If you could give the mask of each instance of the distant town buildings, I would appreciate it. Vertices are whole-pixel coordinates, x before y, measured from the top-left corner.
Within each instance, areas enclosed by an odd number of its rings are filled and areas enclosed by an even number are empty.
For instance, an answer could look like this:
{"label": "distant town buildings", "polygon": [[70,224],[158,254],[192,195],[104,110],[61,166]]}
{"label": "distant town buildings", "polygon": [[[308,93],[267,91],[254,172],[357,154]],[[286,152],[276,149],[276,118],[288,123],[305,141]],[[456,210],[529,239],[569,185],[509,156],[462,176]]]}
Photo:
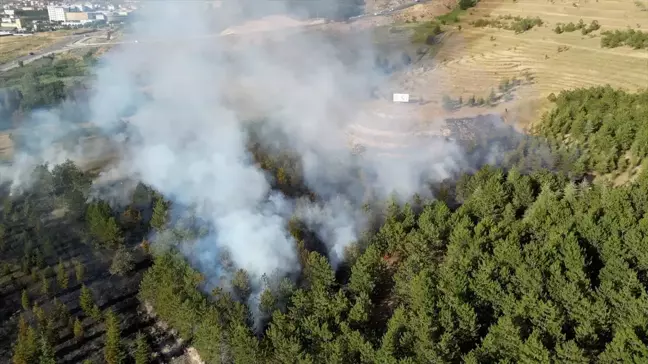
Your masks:
{"label": "distant town buildings", "polygon": [[20,18],[16,17],[14,9],[5,9],[3,12],[2,17],[0,21],[0,28],[15,29],[22,29],[22,23]]}
{"label": "distant town buildings", "polygon": [[0,7],[1,17],[0,31],[18,32],[49,30],[67,26],[78,27],[97,22],[116,23],[125,21],[133,10],[138,8],[137,1],[126,1],[125,3],[115,4],[105,0],[78,2],[54,2],[46,0],[6,0]]}
{"label": "distant town buildings", "polygon": [[9,28],[22,29],[22,24],[20,19],[18,18],[2,18],[1,20],[0,27],[3,28]]}
{"label": "distant town buildings", "polygon": [[62,22],[66,21],[65,10],[63,7],[55,6],[48,6],[47,9],[49,20],[49,21],[54,22]]}
{"label": "distant town buildings", "polygon": [[47,6],[49,22],[59,22],[64,25],[82,25],[88,23],[99,21],[116,22],[123,21],[135,7],[132,5],[117,7],[111,4],[105,5],[90,3],[77,4],[51,5]]}

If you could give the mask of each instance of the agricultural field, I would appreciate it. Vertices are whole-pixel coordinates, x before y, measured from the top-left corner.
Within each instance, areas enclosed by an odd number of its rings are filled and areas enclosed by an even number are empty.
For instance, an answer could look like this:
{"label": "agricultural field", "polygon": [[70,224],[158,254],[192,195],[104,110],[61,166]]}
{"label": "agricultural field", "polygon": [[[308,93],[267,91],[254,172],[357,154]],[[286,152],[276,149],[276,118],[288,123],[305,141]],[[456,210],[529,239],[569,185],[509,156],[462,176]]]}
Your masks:
{"label": "agricultural field", "polygon": [[[511,87],[503,87],[510,96],[491,106],[459,107],[451,114],[474,114],[487,110],[506,113],[524,128],[533,120],[537,120],[548,104],[547,96],[564,90],[608,84],[632,91],[648,86],[648,53],[645,49],[634,49],[628,46],[601,48],[601,33],[607,31],[634,29],[638,31],[648,28],[648,12],[642,10],[642,2],[620,1],[563,1],[529,0],[507,1],[482,0],[473,8],[442,17],[425,9],[439,8],[439,4],[420,4],[405,11],[395,19],[404,27],[419,27],[431,20],[439,24],[443,32],[436,52],[428,64],[423,64],[400,76],[397,81],[401,91],[416,95],[431,102],[419,111],[428,118],[441,113],[444,97],[456,100],[461,97],[464,102],[472,97],[488,99],[492,89],[500,97],[503,83],[517,83]],[[556,27],[564,27],[571,22],[578,28],[574,31],[555,32]],[[586,31],[582,31],[578,25],[580,19]],[[589,28],[594,20],[598,27]]]}

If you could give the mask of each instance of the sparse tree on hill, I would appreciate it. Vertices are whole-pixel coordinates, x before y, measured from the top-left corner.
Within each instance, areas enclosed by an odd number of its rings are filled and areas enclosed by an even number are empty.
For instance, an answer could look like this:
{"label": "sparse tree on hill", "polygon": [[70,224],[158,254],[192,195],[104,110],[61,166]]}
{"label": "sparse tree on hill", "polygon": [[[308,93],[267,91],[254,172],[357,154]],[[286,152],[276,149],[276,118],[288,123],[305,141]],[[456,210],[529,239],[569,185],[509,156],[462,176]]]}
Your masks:
{"label": "sparse tree on hill", "polygon": [[41,277],[41,293],[44,295],[49,295],[50,291],[50,284],[48,279],[44,273],[43,273]]}
{"label": "sparse tree on hill", "polygon": [[92,237],[98,240],[98,242],[107,247],[113,247],[117,245],[122,241],[121,232],[117,224],[115,219],[112,215],[112,211],[109,205],[106,202],[100,201],[90,205],[87,210],[86,215],[86,220],[89,231]]}
{"label": "sparse tree on hill", "polygon": [[82,310],[85,314],[90,315],[91,312],[94,304],[94,302],[91,291],[90,290],[87,286],[83,285],[82,285],[79,298],[80,302],[80,306]]}
{"label": "sparse tree on hill", "polygon": [[39,268],[43,268],[45,266],[45,262],[44,257],[42,253],[39,248],[36,248],[34,251],[34,262],[35,266]]}
{"label": "sparse tree on hill", "polygon": [[260,310],[265,316],[270,316],[275,308],[277,302],[276,298],[270,289],[267,288],[261,293],[259,305]]}
{"label": "sparse tree on hill", "polygon": [[90,312],[90,316],[93,320],[97,321],[101,319],[101,310],[97,304],[94,304],[91,309]]}
{"label": "sparse tree on hill", "polygon": [[33,315],[36,317],[38,323],[41,327],[45,326],[45,325],[47,318],[46,313],[43,308],[42,308],[36,303],[34,303],[32,310]]}
{"label": "sparse tree on hill", "polygon": [[461,10],[465,10],[475,6],[477,2],[477,0],[459,0],[458,5],[459,6]]}
{"label": "sparse tree on hill", "polygon": [[148,364],[150,360],[150,349],[146,337],[142,334],[138,332],[136,339],[136,351],[134,356],[135,364]]}
{"label": "sparse tree on hill", "polygon": [[22,291],[21,300],[21,304],[24,310],[29,310],[30,308],[30,306],[29,297],[27,292],[24,288]]}
{"label": "sparse tree on hill", "polygon": [[123,362],[124,358],[124,354],[121,345],[119,322],[114,312],[110,308],[106,314],[105,324],[106,328],[106,333],[104,351],[104,358],[107,364],[119,364]]}
{"label": "sparse tree on hill", "polygon": [[168,205],[162,197],[157,197],[154,204],[153,213],[150,224],[157,232],[159,232],[165,229],[167,222]]}
{"label": "sparse tree on hill", "polygon": [[40,339],[40,353],[39,364],[56,364],[56,361],[54,351],[52,345],[48,339],[43,335]]}
{"label": "sparse tree on hill", "polygon": [[78,283],[82,283],[84,278],[85,269],[83,264],[77,260],[74,261],[75,273],[75,277]]}
{"label": "sparse tree on hill", "polygon": [[4,251],[5,247],[5,229],[4,225],[0,224],[0,252]]}
{"label": "sparse tree on hill", "polygon": [[232,284],[235,293],[237,297],[243,301],[245,301],[249,298],[250,292],[251,294],[250,279],[248,274],[244,269],[240,269],[236,271],[232,280]]}
{"label": "sparse tree on hill", "polygon": [[454,109],[454,102],[451,97],[447,95],[443,95],[442,98],[442,105],[444,109],[449,111],[453,109]]}
{"label": "sparse tree on hill", "polygon": [[12,358],[13,364],[32,364],[36,361],[38,352],[38,338],[35,330],[26,324],[22,315],[19,324],[19,331],[17,340],[14,346],[14,353]]}
{"label": "sparse tree on hill", "polygon": [[120,246],[113,257],[112,263],[110,267],[109,272],[114,275],[125,275],[133,269],[133,257],[130,251],[124,246]]}
{"label": "sparse tree on hill", "polygon": [[64,266],[62,259],[59,259],[59,262],[57,266],[57,281],[59,286],[63,289],[67,289],[68,287],[69,282],[69,278]]}
{"label": "sparse tree on hill", "polygon": [[495,89],[491,89],[491,91],[488,97],[488,101],[491,103],[493,103],[497,101],[497,96],[494,90]]}
{"label": "sparse tree on hill", "polygon": [[106,223],[105,228],[103,239],[104,243],[109,246],[114,247],[122,241],[121,232],[118,226],[114,217],[110,217]]}
{"label": "sparse tree on hill", "polygon": [[84,333],[84,330],[82,322],[77,318],[75,318],[73,325],[73,330],[74,338],[78,340],[82,338]]}
{"label": "sparse tree on hill", "polygon": [[[6,276],[10,274],[11,272],[11,265],[8,263],[4,262],[3,264],[2,262],[2,269],[1,267],[2,273],[1,271],[2,276]],[[12,277],[11,277],[12,279],[14,278]]]}
{"label": "sparse tree on hill", "polygon": [[54,308],[54,312],[53,314],[56,320],[65,321],[67,321],[69,314],[68,310],[66,305],[57,298],[54,298],[53,302]]}

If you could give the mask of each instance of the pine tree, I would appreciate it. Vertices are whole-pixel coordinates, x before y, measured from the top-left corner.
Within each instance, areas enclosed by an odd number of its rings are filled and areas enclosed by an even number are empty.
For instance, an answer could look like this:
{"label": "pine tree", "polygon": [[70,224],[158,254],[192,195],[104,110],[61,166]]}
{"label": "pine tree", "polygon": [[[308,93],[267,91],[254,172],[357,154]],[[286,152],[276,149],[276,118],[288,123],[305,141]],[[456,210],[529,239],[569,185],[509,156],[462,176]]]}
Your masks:
{"label": "pine tree", "polygon": [[266,288],[260,295],[259,306],[260,311],[266,316],[270,316],[274,310],[277,302],[276,298],[270,289]]}
{"label": "pine tree", "polygon": [[53,348],[51,344],[44,335],[40,339],[40,352],[39,364],[56,364],[55,356]]}
{"label": "pine tree", "polygon": [[158,232],[162,231],[166,227],[167,221],[167,215],[168,207],[166,202],[162,198],[158,197],[155,202],[153,210],[153,214],[150,223],[151,226]]}
{"label": "pine tree", "polygon": [[85,269],[83,264],[77,260],[74,261],[75,273],[75,277],[78,283],[82,283],[83,282]]}
{"label": "pine tree", "polygon": [[251,293],[250,280],[248,273],[243,269],[238,269],[235,273],[231,283],[235,293],[238,298],[243,301],[246,301]]}
{"label": "pine tree", "polygon": [[62,259],[59,259],[59,262],[57,266],[57,282],[62,289],[67,289],[68,287],[69,282],[69,278],[65,269]]}
{"label": "pine tree", "polygon": [[491,89],[491,91],[488,97],[488,101],[491,103],[495,102],[497,100],[497,96],[494,89]]}
{"label": "pine tree", "polygon": [[94,304],[94,302],[91,291],[90,290],[87,286],[83,285],[81,288],[80,296],[79,298],[80,302],[80,306],[84,313],[88,315],[90,315]]}
{"label": "pine tree", "polygon": [[38,353],[38,342],[35,330],[31,327],[26,325],[23,320],[22,324],[19,323],[19,335],[16,343],[14,346],[14,353],[12,358],[13,364],[33,364],[36,360],[36,356]]}
{"label": "pine tree", "polygon": [[98,305],[94,304],[91,309],[89,314],[91,318],[97,321],[101,319],[101,310]]}
{"label": "pine tree", "polygon": [[24,310],[29,310],[30,306],[28,293],[27,292],[25,289],[23,289],[21,297],[21,303]]}
{"label": "pine tree", "polygon": [[41,293],[44,295],[49,295],[50,291],[50,285],[49,281],[45,275],[46,274],[42,274],[41,278],[42,282],[41,289]]}
{"label": "pine tree", "polygon": [[27,333],[29,327],[25,319],[24,314],[21,313],[19,317],[18,326],[18,337],[24,337],[28,334]]}
{"label": "pine tree", "polygon": [[2,266],[0,274],[3,276],[6,276],[10,274],[11,272],[11,267],[9,263],[4,262],[3,264],[2,262]]}
{"label": "pine tree", "polygon": [[114,217],[110,217],[106,222],[105,227],[104,234],[102,237],[103,242],[110,247],[114,247],[118,245],[122,241],[121,232],[118,226]]}
{"label": "pine tree", "polygon": [[118,319],[112,310],[108,310],[105,321],[106,329],[106,335],[104,351],[104,357],[107,364],[119,364],[123,362],[124,358],[124,354],[121,347],[120,338],[120,331]]}
{"label": "pine tree", "polygon": [[5,247],[5,229],[4,225],[0,224],[0,251],[4,251]]}
{"label": "pine tree", "polygon": [[38,321],[39,324],[42,325],[45,323],[46,318],[46,314],[44,310],[36,303],[34,303],[32,310],[32,312]]}
{"label": "pine tree", "polygon": [[74,338],[78,340],[78,339],[82,338],[84,333],[84,329],[82,324],[80,320],[77,317],[74,321],[73,326],[73,330]]}
{"label": "pine tree", "polygon": [[112,263],[109,269],[109,272],[114,275],[124,275],[133,269],[133,264],[134,264],[132,255],[128,249],[122,245],[118,249],[113,257]]}
{"label": "pine tree", "polygon": [[135,364],[148,364],[150,356],[150,349],[148,344],[144,335],[138,332],[136,339],[136,351],[134,356]]}
{"label": "pine tree", "polygon": [[56,297],[53,301],[54,309],[54,316],[55,320],[60,321],[67,321],[69,317],[69,312],[66,305],[57,298]]}

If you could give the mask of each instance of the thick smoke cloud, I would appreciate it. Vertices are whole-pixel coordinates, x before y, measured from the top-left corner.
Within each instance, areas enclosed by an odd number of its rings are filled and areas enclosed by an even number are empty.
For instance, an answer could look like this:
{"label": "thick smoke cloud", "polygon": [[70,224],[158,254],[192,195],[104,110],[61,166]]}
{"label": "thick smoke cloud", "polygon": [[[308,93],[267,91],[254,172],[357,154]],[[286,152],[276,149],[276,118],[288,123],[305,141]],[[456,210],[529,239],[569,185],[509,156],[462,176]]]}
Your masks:
{"label": "thick smoke cloud", "polygon": [[[384,81],[385,75],[374,66],[375,52],[369,34],[352,34],[340,39],[313,32],[283,32],[232,39],[213,36],[214,23],[230,24],[242,20],[247,14],[232,1],[221,10],[209,10],[197,2],[156,1],[147,3],[133,27],[137,44],[126,45],[109,53],[98,70],[90,107],[91,121],[120,144],[121,162],[101,177],[106,181],[122,177],[142,180],[178,204],[196,206],[198,215],[212,226],[211,232],[183,251],[206,274],[219,274],[217,257],[226,249],[235,264],[257,278],[264,274],[291,274],[299,269],[295,246],[286,226],[289,218],[295,213],[317,233],[329,250],[329,257],[335,267],[343,258],[344,248],[358,237],[365,223],[360,205],[370,196],[385,198],[395,193],[403,199],[422,191],[425,181],[445,178],[463,165],[458,148],[450,142],[421,140],[409,132],[412,126],[406,119],[398,120],[401,143],[411,147],[392,155],[379,148],[370,148],[360,157],[352,155],[348,134],[349,125],[357,122],[370,123],[373,115],[361,110],[374,86]],[[281,145],[297,151],[303,165],[306,184],[322,199],[318,202],[292,201],[270,189],[270,177],[252,162],[246,148],[246,122],[263,118],[260,136],[269,146],[281,139]],[[278,1],[256,2],[270,13],[281,12],[286,5]],[[128,117],[128,139],[119,131],[124,115]],[[54,141],[38,139],[43,151]],[[54,123],[66,125],[59,117]],[[146,78],[144,91],[140,80]]]}

